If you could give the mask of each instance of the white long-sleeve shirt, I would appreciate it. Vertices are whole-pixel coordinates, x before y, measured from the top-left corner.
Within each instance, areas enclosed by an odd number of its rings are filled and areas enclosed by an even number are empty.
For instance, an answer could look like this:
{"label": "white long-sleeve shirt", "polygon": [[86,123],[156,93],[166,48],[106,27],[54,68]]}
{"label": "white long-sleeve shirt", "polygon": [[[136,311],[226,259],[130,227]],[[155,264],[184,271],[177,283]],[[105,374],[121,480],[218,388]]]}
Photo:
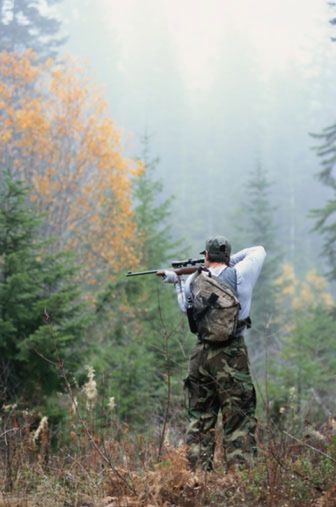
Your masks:
{"label": "white long-sleeve shirt", "polygon": [[[253,289],[261,271],[266,255],[265,250],[263,246],[256,246],[241,250],[230,257],[230,266],[235,269],[237,276],[237,294],[240,304],[239,320],[244,320],[249,316],[251,305]],[[191,274],[185,281],[180,279],[176,286],[177,297],[180,308],[183,312],[187,312],[187,298],[190,291]],[[227,266],[223,265],[216,267],[210,268],[211,273],[215,276],[220,278],[220,275]]]}

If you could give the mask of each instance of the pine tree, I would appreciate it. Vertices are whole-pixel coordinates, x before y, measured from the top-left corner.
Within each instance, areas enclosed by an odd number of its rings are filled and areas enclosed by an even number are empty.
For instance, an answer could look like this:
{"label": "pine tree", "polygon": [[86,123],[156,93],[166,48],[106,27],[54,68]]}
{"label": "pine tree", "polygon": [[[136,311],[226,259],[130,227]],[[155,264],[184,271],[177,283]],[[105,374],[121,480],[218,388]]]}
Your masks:
{"label": "pine tree", "polygon": [[[335,302],[329,289],[327,280],[314,270],[309,270],[303,280],[299,278],[290,264],[284,263],[280,277],[276,280],[277,290],[277,310],[282,322],[279,337],[279,350],[273,361],[269,395],[283,406],[288,402],[289,393],[293,391],[295,401],[293,409],[298,423],[302,425],[305,418],[323,418],[328,410],[333,414],[335,407],[335,389],[331,387],[335,362],[335,342],[334,338],[335,320]],[[321,407],[325,409],[321,414]]]}
{"label": "pine tree", "polygon": [[74,269],[71,264],[71,260],[67,254],[49,255],[45,254],[45,244],[39,237],[38,232],[41,221],[27,201],[28,190],[18,181],[14,181],[7,172],[2,178],[0,185],[0,356],[0,396],[3,401],[15,398],[23,399],[27,405],[35,405],[43,402],[44,397],[61,389],[62,382],[56,365],[63,361],[66,368],[73,370],[79,365],[80,359],[78,343],[87,324],[87,319],[81,310],[78,290],[73,280]]}
{"label": "pine tree", "polygon": [[242,232],[242,236],[245,242],[249,241],[250,246],[257,245],[261,245],[265,247],[267,256],[260,275],[254,290],[252,301],[252,308],[251,312],[253,324],[251,331],[251,339],[254,344],[254,348],[258,348],[264,341],[266,337],[270,338],[274,330],[276,313],[275,300],[275,287],[274,282],[279,272],[278,268],[281,256],[279,254],[275,236],[275,227],[273,219],[274,209],[270,201],[270,192],[271,184],[264,168],[259,164],[255,170],[251,172],[246,188],[246,201],[244,205],[246,213],[246,217]]}
{"label": "pine tree", "polygon": [[[7,2],[4,0],[0,0],[0,30],[1,34],[0,45],[0,51],[16,51],[20,52],[26,49],[31,48],[43,59],[56,56],[59,46],[65,42],[65,38],[58,37],[61,23],[60,21],[43,13],[41,0],[14,0]],[[49,7],[60,2],[62,0],[46,0],[45,4]]]}
{"label": "pine tree", "polygon": [[[167,380],[169,376],[171,394],[170,409],[175,404],[180,404],[182,391],[181,380],[191,342],[184,317],[178,309],[174,288],[166,285],[154,275],[126,279],[123,272],[118,279],[108,284],[100,295],[97,304],[97,310],[99,317],[97,332],[102,342],[108,345],[96,353],[97,370],[107,367],[110,372],[109,387],[117,402],[119,415],[128,422],[143,425],[149,417],[162,418],[167,400]],[[145,138],[143,155],[144,171],[134,182],[134,209],[138,236],[137,243],[142,245],[138,252],[139,260],[139,270],[169,267],[168,259],[172,259],[173,254],[177,255],[180,245],[172,241],[168,220],[170,212],[171,199],[159,202],[162,184],[154,175],[158,161],[149,157],[148,138]],[[128,384],[135,388],[125,389],[125,377]]]}
{"label": "pine tree", "polygon": [[[143,150],[142,159],[144,163],[144,173],[135,182],[134,190],[135,204],[135,214],[138,230],[142,244],[142,264],[145,270],[155,267],[164,267],[169,268],[169,260],[181,254],[182,244],[173,241],[171,227],[168,221],[170,214],[172,202],[171,198],[159,202],[163,187],[162,182],[155,177],[157,168],[158,160],[150,158],[149,147],[149,137],[145,136],[143,142]],[[167,368],[171,375],[178,371],[184,360],[179,341],[180,328],[186,330],[183,324],[185,320],[177,306],[175,292],[171,286],[167,286],[155,277],[145,277],[135,283],[141,284],[141,294],[148,294],[147,298],[142,306],[145,317],[142,321],[143,329],[148,338],[146,341],[148,349],[155,355],[156,375],[158,380],[157,389],[164,389]],[[183,335],[189,335],[185,331]],[[188,348],[188,338],[186,344]]]}
{"label": "pine tree", "polygon": [[329,276],[331,280],[336,280],[336,176],[335,172],[336,164],[336,124],[324,129],[322,133],[312,136],[323,140],[323,144],[317,148],[317,154],[322,160],[322,168],[318,174],[318,178],[322,184],[329,188],[331,192],[331,196],[323,208],[312,210],[312,216],[316,219],[315,230],[324,236],[324,244],[323,255],[327,258],[330,267]]}
{"label": "pine tree", "polygon": [[155,175],[159,159],[151,159],[149,149],[149,136],[145,135],[143,139],[143,148],[142,159],[144,166],[144,173],[134,181],[133,189],[134,187],[135,216],[139,238],[142,245],[142,256],[140,260],[141,265],[147,269],[152,269],[157,266],[157,267],[170,260],[180,245],[180,242],[172,242],[172,234],[171,227],[168,221],[170,215],[172,203],[172,198],[169,198],[160,203],[158,201],[163,190],[163,185],[161,180],[155,179]]}
{"label": "pine tree", "polygon": [[[334,26],[336,25],[336,17],[332,17],[334,18],[330,19],[330,24]],[[335,8],[336,4],[335,2],[328,2],[331,7]],[[336,38],[334,37],[333,37],[331,39],[334,43],[336,40]]]}
{"label": "pine tree", "polygon": [[[323,254],[327,259],[330,266],[330,270],[328,274],[331,280],[336,280],[336,176],[335,172],[336,164],[336,123],[323,129],[322,134],[312,134],[313,137],[322,140],[322,144],[317,149],[317,154],[321,159],[322,168],[317,175],[320,182],[325,186],[330,189],[331,195],[323,208],[312,210],[311,216],[316,219],[315,226],[315,230],[324,236],[324,243]],[[336,18],[330,20],[331,25],[336,25]],[[334,9],[336,5],[336,2],[330,2],[330,6]],[[336,38],[331,39],[335,42]]]}
{"label": "pine tree", "polygon": [[[335,312],[323,307],[321,303],[319,308],[310,308],[309,315],[304,316],[297,313],[295,326],[290,335],[285,338],[281,352],[281,359],[282,367],[278,372],[280,380],[279,384],[288,389],[295,387],[297,409],[302,421],[304,417],[322,422],[326,416],[326,412],[335,413],[336,407],[335,399],[336,389],[333,382],[336,363],[336,344],[333,336],[336,325]],[[326,411],[321,413],[321,403]],[[318,399],[319,405],[315,404]]]}

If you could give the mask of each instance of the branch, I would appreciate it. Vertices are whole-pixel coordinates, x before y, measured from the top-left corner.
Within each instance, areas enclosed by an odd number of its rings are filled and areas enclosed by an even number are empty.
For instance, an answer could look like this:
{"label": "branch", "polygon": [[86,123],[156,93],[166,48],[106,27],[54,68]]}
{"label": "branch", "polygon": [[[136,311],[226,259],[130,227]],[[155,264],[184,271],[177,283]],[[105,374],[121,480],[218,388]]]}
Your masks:
{"label": "branch", "polygon": [[336,464],[336,459],[335,459],[331,456],[308,444],[287,432],[283,430],[283,433],[287,436],[293,439],[301,445],[308,448],[325,457],[331,461]]}

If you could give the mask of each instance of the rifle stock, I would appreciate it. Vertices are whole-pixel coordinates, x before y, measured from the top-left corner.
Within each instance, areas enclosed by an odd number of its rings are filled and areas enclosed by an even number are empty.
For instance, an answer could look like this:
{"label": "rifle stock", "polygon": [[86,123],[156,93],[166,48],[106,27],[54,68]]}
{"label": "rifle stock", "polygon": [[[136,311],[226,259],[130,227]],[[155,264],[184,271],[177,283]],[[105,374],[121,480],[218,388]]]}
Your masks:
{"label": "rifle stock", "polygon": [[[175,269],[171,269],[179,276],[184,275],[188,275],[192,274],[198,270],[200,266],[191,266],[187,267],[183,267]],[[164,270],[159,270],[161,271],[157,271],[156,274],[158,276],[164,276]]]}
{"label": "rifle stock", "polygon": [[[202,266],[204,262],[204,258],[200,259],[191,259],[180,261],[172,261],[171,265],[175,269],[172,269],[178,276],[191,274],[198,270],[200,266]],[[140,276],[152,274],[156,274],[158,276],[164,276],[164,270],[160,269],[156,270],[152,270],[137,272],[133,272],[129,271],[126,275],[127,277],[136,276]]]}

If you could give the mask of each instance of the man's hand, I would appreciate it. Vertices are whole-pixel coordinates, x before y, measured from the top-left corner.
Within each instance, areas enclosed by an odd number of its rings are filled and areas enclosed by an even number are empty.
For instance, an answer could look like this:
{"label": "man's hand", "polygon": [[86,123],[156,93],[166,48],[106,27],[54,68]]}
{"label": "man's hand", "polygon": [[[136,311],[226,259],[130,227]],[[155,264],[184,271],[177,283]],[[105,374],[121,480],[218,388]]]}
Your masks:
{"label": "man's hand", "polygon": [[164,282],[167,283],[171,283],[175,284],[178,283],[179,280],[177,274],[172,270],[164,270],[160,271],[157,271],[156,275],[162,277]]}

